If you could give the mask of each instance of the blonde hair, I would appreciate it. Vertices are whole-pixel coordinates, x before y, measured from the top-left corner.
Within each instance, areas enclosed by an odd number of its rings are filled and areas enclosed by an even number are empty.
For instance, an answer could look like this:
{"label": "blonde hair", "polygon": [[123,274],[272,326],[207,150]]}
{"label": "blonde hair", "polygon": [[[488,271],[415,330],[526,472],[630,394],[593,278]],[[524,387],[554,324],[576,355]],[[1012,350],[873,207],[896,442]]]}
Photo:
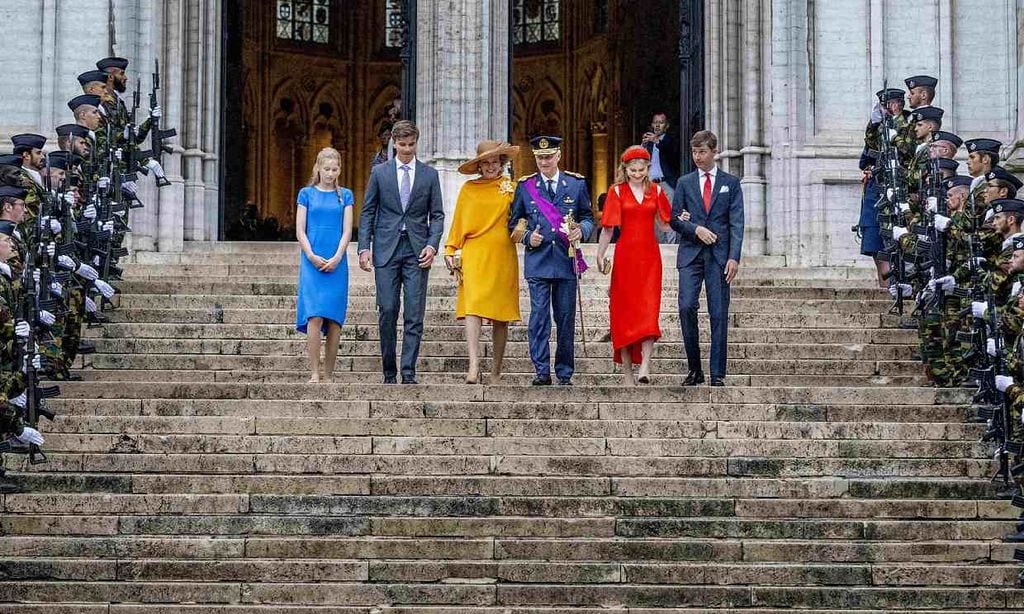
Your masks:
{"label": "blonde hair", "polygon": [[625,163],[620,160],[620,161],[616,170],[615,179],[616,184],[628,184],[627,165],[636,162],[645,162],[648,169],[648,173],[643,182],[643,190],[646,195],[652,184],[650,177],[649,170],[651,165],[651,161],[641,158],[636,158]]}
{"label": "blonde hair", "polygon": [[[318,154],[312,170],[308,185],[315,186],[320,183],[320,168],[329,160],[333,160],[337,162],[340,168],[341,160],[340,153],[335,149],[331,147],[324,147]],[[337,181],[334,183],[337,185]]]}

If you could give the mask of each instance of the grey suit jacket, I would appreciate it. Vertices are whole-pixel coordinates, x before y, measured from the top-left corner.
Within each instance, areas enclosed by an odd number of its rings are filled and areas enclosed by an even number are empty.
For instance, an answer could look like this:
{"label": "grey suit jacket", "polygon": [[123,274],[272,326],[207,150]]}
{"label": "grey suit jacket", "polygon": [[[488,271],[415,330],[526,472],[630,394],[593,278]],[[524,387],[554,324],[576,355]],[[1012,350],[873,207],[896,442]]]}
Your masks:
{"label": "grey suit jacket", "polygon": [[438,252],[444,225],[444,212],[440,184],[436,170],[418,161],[415,162],[415,176],[407,209],[402,209],[397,176],[397,158],[373,167],[367,188],[360,217],[358,249],[361,252],[372,248],[374,266],[384,266],[392,259],[398,244],[403,223],[417,256],[428,244]]}

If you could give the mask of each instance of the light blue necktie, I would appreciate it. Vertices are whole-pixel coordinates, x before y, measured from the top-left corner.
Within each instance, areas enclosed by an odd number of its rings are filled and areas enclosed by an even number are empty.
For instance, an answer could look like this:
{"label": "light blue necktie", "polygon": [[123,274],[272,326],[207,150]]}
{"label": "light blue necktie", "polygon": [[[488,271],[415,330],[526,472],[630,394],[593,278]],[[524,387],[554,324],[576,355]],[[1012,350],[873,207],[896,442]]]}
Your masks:
{"label": "light blue necktie", "polygon": [[411,186],[410,167],[407,165],[403,165],[399,168],[404,171],[400,187],[400,198],[403,211],[407,208],[411,193]]}

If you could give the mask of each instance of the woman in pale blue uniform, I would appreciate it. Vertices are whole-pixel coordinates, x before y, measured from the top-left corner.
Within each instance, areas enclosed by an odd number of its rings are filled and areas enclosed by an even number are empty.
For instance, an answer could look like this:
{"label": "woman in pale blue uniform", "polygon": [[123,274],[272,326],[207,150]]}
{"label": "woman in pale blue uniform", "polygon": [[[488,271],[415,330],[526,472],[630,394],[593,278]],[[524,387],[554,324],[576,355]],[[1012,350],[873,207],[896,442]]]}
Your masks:
{"label": "woman in pale blue uniform", "polygon": [[[340,172],[340,155],[334,148],[324,148],[318,154],[309,185],[301,190],[297,197],[296,233],[301,249],[297,304],[296,329],[307,334],[307,349],[311,371],[310,382],[330,381],[336,361],[341,328],[346,317],[348,288],[348,271],[346,252],[351,237],[354,197],[352,191],[337,185],[337,179]],[[321,336],[327,336],[323,362],[320,356]]]}

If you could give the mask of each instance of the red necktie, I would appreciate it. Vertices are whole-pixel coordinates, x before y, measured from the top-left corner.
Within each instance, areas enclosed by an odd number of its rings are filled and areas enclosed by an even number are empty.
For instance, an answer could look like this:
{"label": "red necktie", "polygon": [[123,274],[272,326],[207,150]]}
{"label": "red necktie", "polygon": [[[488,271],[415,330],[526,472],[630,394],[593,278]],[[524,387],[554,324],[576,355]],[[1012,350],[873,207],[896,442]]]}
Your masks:
{"label": "red necktie", "polygon": [[712,196],[712,183],[710,173],[705,172],[705,180],[702,193],[705,212],[708,213],[710,212]]}

